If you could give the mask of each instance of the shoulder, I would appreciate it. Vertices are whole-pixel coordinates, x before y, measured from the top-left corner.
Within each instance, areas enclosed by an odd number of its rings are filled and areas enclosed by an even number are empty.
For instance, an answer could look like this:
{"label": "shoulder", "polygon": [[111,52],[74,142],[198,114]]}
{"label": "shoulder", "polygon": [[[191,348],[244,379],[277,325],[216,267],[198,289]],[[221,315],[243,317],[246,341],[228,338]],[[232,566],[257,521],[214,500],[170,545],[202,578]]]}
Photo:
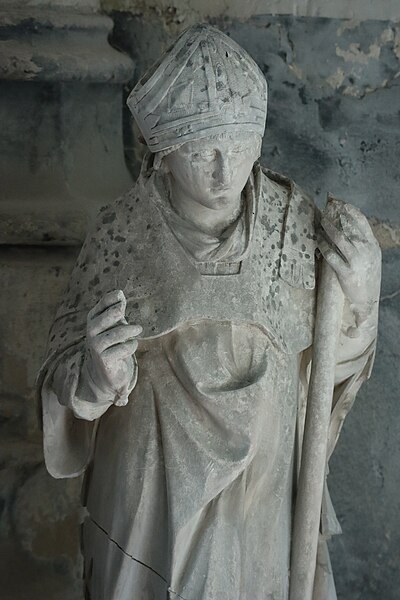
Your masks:
{"label": "shoulder", "polygon": [[282,211],[282,251],[280,265],[280,277],[294,287],[301,287],[312,290],[315,286],[315,261],[316,239],[315,222],[317,210],[311,197],[292,180],[278,173],[262,167],[261,172],[263,195],[266,203],[274,202],[280,204]]}
{"label": "shoulder", "polygon": [[261,176],[263,189],[267,191],[272,189],[275,193],[279,193],[287,198],[287,204],[290,204],[296,208],[299,215],[307,215],[311,218],[313,218],[315,210],[315,204],[313,200],[297,183],[286,176],[265,167],[261,166]]}
{"label": "shoulder", "polygon": [[111,228],[117,225],[119,225],[129,220],[130,216],[139,212],[140,192],[137,182],[131,189],[121,196],[115,199],[109,203],[101,207],[98,212],[95,221],[96,227],[101,228]]}
{"label": "shoulder", "polygon": [[260,165],[262,176],[264,182],[271,182],[284,191],[290,190],[292,183],[292,181],[287,177],[268,168],[264,166]]}

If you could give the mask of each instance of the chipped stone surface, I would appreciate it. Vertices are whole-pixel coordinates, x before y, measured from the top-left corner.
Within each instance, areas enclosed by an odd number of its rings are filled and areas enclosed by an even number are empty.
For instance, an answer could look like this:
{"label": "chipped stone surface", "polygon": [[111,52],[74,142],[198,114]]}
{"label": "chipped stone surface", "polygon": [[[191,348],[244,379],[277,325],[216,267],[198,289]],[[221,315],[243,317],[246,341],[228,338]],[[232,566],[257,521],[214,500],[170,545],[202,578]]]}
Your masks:
{"label": "chipped stone surface", "polygon": [[248,0],[244,2],[240,0],[114,0],[102,0],[101,5],[106,10],[124,10],[134,13],[140,12],[148,17],[160,16],[166,26],[171,25],[171,14],[175,23],[185,23],[185,26],[210,18],[220,17],[245,21],[255,15],[265,14],[280,15],[293,15],[297,17],[320,17],[336,19],[372,19],[383,20],[400,18],[400,9],[397,0],[382,0],[378,3],[367,2],[360,0],[349,2],[345,0],[292,0]]}
{"label": "chipped stone surface", "polygon": [[[2,126],[0,149],[0,278],[3,290],[0,300],[1,322],[0,331],[0,461],[3,467],[0,474],[0,566],[1,596],[11,600],[78,600],[81,596],[79,537],[79,482],[54,482],[45,472],[35,384],[37,371],[44,353],[48,335],[48,323],[52,319],[86,230],[88,215],[129,187],[131,182],[124,164],[121,131],[122,81],[128,79],[133,69],[133,63],[108,45],[107,36],[112,27],[112,19],[92,12],[97,4],[93,1],[57,0],[49,7],[47,2],[0,2],[0,76],[1,82],[0,111]],[[73,10],[79,4],[83,13]]]}
{"label": "chipped stone surface", "polygon": [[[279,17],[256,17],[244,23],[217,21],[217,25],[227,32],[255,58],[269,80],[269,107],[267,121],[268,132],[263,145],[263,163],[274,170],[288,175],[309,192],[320,204],[324,204],[327,192],[353,203],[369,216],[399,224],[397,189],[399,173],[397,164],[394,159],[398,152],[398,107],[400,103],[400,88],[398,51],[395,40],[399,34],[399,26],[393,23],[375,21],[354,23],[346,28],[340,20]],[[160,24],[130,15],[115,13],[114,41],[136,59],[138,73],[144,72],[174,37]],[[348,53],[355,46],[368,55],[371,46],[380,45],[379,58],[372,57],[365,63],[346,61],[336,53],[337,48]],[[137,173],[140,146],[133,143],[132,127],[127,125],[126,133],[134,166],[133,171]]]}
{"label": "chipped stone surface", "polygon": [[[357,205],[368,215],[384,253],[384,273],[380,330],[381,334],[376,365],[372,378],[364,387],[344,431],[331,467],[332,494],[347,538],[337,537],[331,547],[339,598],[374,600],[377,596],[394,600],[400,584],[395,566],[399,561],[397,533],[400,527],[396,488],[400,485],[396,463],[399,459],[397,447],[398,431],[390,425],[398,420],[397,398],[399,353],[396,338],[399,311],[398,278],[400,264],[397,257],[399,240],[398,184],[400,173],[397,161],[399,125],[397,110],[400,103],[398,48],[399,27],[395,23],[276,17],[257,17],[245,23],[225,22],[225,30],[254,56],[268,78],[270,89],[268,128],[263,150],[263,163],[273,169],[290,175],[323,204],[328,191]],[[133,16],[115,13],[115,38],[138,62],[138,72],[143,72],[168,44],[172,36],[162,25]],[[371,54],[367,60],[346,60],[336,52],[338,47],[342,53]],[[140,155],[139,147],[134,145],[136,156]]]}
{"label": "chipped stone surface", "polygon": [[378,240],[382,250],[386,250],[400,247],[400,226],[394,226],[387,222],[383,222],[375,218],[371,218],[370,223],[375,235]]}
{"label": "chipped stone surface", "polygon": [[[355,20],[259,17],[241,23],[233,20],[216,22],[254,56],[269,80],[271,91],[268,130],[263,152],[263,163],[294,178],[323,204],[326,190],[359,206],[369,217],[385,255],[379,347],[372,379],[363,388],[353,411],[347,422],[331,466],[331,491],[345,535],[334,539],[332,557],[340,600],[396,600],[399,588],[400,508],[398,501],[399,478],[398,361],[400,242],[398,198],[399,167],[398,150],[400,93],[399,84],[400,33],[398,24],[385,21],[364,22],[362,14]],[[34,376],[43,355],[48,327],[74,261],[75,250],[1,251],[2,286],[14,292],[12,303],[9,294],[2,294],[2,312],[8,316],[2,324],[1,395],[0,422],[2,437],[1,456],[9,465],[0,478],[1,534],[13,531],[15,517],[23,524],[35,519],[37,498],[18,515],[12,510],[16,489],[29,490],[42,459],[41,436],[37,423],[33,390]],[[71,569],[70,540],[60,539],[61,556],[53,562],[42,555],[55,547],[49,538],[47,524],[59,518],[46,512],[42,531],[29,526],[34,535],[0,547],[0,555],[13,558],[0,566],[5,598],[37,600],[82,600],[76,565]],[[138,74],[160,55],[178,29],[190,24],[183,3],[169,2],[164,12],[141,15],[141,9],[112,13],[116,26],[112,40],[138,62]],[[134,173],[140,153],[129,126],[125,129],[125,147]],[[45,478],[38,477],[33,493],[44,498],[56,493]],[[368,3],[381,20],[385,15],[383,5]],[[79,502],[66,491],[72,515]],[[103,4],[109,9],[123,6],[110,1]],[[102,191],[107,182],[102,178],[97,190]],[[367,60],[349,60],[362,54]],[[66,513],[59,513],[60,527]],[[30,554],[29,548],[35,548],[38,555]],[[76,176],[69,181],[76,185]],[[28,338],[30,353],[26,353]]]}
{"label": "chipped stone surface", "polygon": [[383,251],[383,277],[378,344],[373,376],[361,390],[353,411],[344,426],[341,440],[331,461],[332,496],[344,534],[332,540],[331,546],[333,566],[340,575],[336,578],[339,598],[354,600],[397,599],[400,582],[400,529],[399,524],[400,504],[398,491],[400,486],[398,441],[400,436],[398,391],[400,382],[398,367],[400,356],[398,338],[400,327],[400,248]]}

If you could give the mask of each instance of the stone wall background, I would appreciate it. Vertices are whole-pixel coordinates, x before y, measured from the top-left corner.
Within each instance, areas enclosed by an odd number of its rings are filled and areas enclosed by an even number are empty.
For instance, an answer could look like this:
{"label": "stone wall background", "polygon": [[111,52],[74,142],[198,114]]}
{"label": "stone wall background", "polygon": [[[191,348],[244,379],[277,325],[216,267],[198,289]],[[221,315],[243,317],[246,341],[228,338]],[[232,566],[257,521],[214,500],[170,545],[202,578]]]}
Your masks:
{"label": "stone wall background", "polygon": [[[359,206],[369,217],[383,249],[383,279],[378,350],[372,378],[363,386],[353,411],[347,419],[331,464],[330,489],[344,533],[330,542],[339,600],[397,599],[400,586],[400,431],[398,399],[399,381],[400,283],[400,213],[398,200],[400,133],[400,10],[397,2],[308,2],[237,2],[104,0],[102,7],[114,21],[107,25],[110,44],[133,59],[136,71],[119,54],[126,73],[111,85],[112,74],[101,81],[101,65],[95,82],[82,75],[68,82],[64,73],[55,76],[52,84],[34,78],[16,82],[7,76],[9,65],[0,70],[1,90],[0,112],[5,131],[0,148],[0,158],[7,169],[0,172],[0,274],[3,291],[0,298],[0,515],[0,579],[3,597],[9,600],[81,600],[79,546],[79,480],[53,481],[43,469],[40,430],[37,423],[34,379],[44,353],[48,328],[76,256],[89,217],[98,204],[117,195],[131,185],[122,154],[132,178],[137,172],[141,152],[127,109],[121,112],[122,100],[138,77],[185,26],[200,20],[210,21],[228,33],[256,59],[270,83],[268,126],[263,146],[263,164],[295,179],[322,205],[328,191]],[[20,1],[0,8],[7,16],[17,10],[46,16],[49,11],[84,14],[86,26],[61,31],[70,40],[79,33],[81,47],[94,35],[90,27],[100,8],[96,1],[68,0],[44,3]],[[0,57],[4,38],[18,44],[29,28],[29,19],[22,19],[12,28],[7,18],[0,23]],[[95,55],[107,54],[106,33]],[[62,63],[65,38],[55,59]]]}

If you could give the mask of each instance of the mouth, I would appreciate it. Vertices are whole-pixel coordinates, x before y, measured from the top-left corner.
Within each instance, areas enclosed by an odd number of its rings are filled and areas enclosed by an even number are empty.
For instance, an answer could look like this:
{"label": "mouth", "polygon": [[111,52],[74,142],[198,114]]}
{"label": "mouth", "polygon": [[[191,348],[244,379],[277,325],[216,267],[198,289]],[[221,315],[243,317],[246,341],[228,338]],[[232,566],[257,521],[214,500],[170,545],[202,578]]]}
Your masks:
{"label": "mouth", "polygon": [[211,189],[211,191],[212,193],[217,194],[229,192],[231,188],[229,187],[215,187]]}

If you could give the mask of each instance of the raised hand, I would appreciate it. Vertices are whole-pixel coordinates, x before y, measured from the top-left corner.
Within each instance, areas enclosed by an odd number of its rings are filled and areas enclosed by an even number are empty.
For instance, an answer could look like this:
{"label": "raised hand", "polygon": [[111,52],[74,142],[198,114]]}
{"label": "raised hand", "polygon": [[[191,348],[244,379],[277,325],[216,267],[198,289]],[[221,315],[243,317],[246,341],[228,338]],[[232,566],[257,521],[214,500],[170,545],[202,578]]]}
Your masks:
{"label": "raised hand", "polygon": [[125,318],[126,300],[124,294],[121,290],[115,290],[106,294],[89,312],[87,318],[86,343],[86,351],[82,376],[94,393],[100,403],[111,402],[119,406],[126,404],[127,400],[127,391],[135,376],[136,362],[133,357],[138,345],[137,337],[143,329],[140,325],[129,325]]}
{"label": "raised hand", "polygon": [[318,246],[325,259],[336,273],[344,293],[359,322],[364,321],[377,307],[379,298],[381,274],[381,252],[377,241],[365,216],[356,208],[339,200],[331,200],[325,213],[321,218],[322,229],[319,236]]}

